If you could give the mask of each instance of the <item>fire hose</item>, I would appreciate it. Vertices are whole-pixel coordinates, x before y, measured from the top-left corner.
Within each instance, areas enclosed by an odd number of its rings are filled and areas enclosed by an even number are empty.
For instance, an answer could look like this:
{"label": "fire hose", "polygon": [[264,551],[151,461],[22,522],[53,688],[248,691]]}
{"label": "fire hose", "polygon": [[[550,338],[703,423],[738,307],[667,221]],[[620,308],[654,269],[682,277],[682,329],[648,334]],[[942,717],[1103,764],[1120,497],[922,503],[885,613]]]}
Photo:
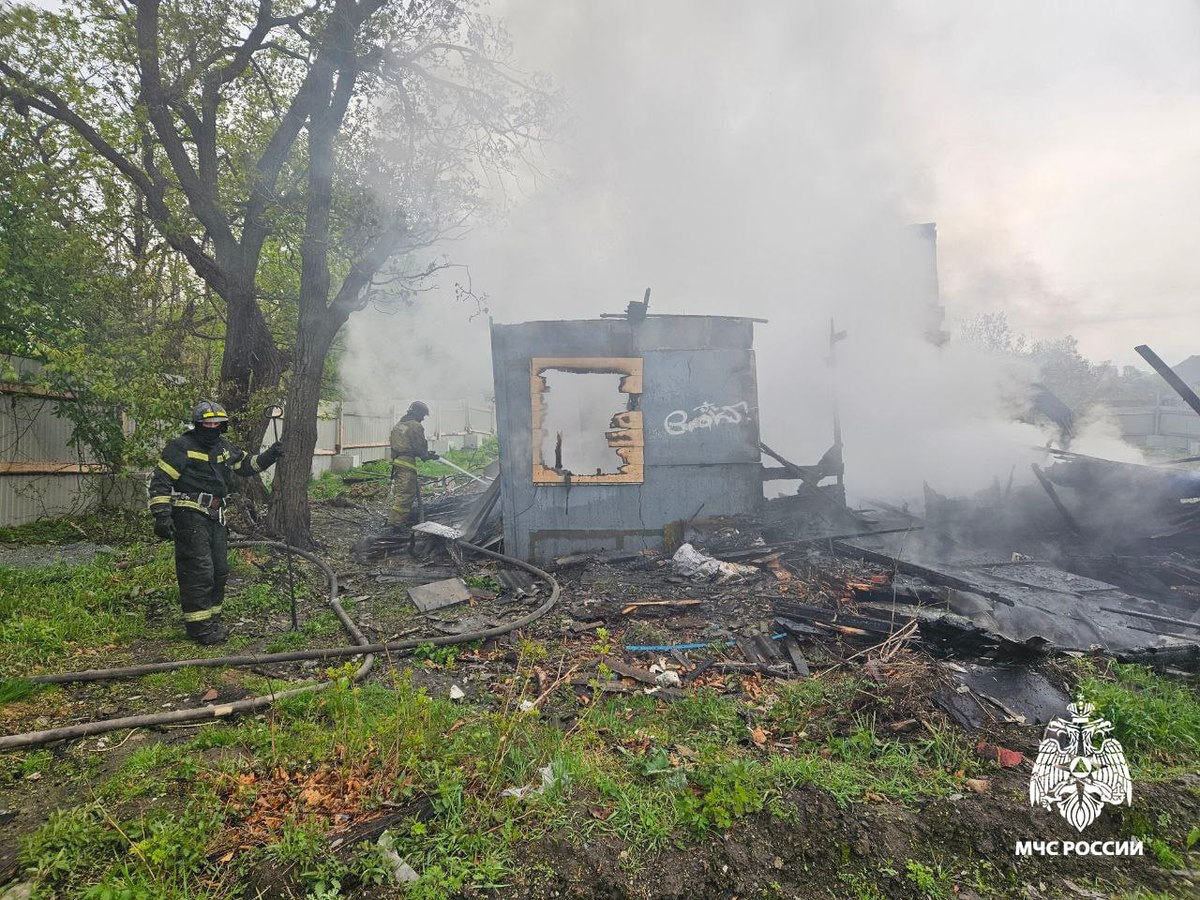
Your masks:
{"label": "fire hose", "polygon": [[[558,602],[561,587],[549,573],[524,561],[462,541],[456,541],[463,548],[523,569],[548,584],[551,589],[549,597],[533,611],[511,622],[478,631],[371,644],[339,603],[336,575],[326,563],[314,554],[290,546],[290,552],[313,563],[324,573],[329,583],[329,605],[354,644],[336,647],[263,654],[246,654],[153,663],[132,666],[33,676],[27,680],[33,684],[56,684],[120,679],[187,668],[252,666],[295,661],[332,659],[363,655],[364,659],[352,677],[359,682],[372,670],[375,654],[404,653],[422,645],[443,646],[492,639],[519,629],[546,615]],[[30,748],[61,740],[76,739],[118,730],[220,719],[269,707],[279,700],[325,689],[337,682],[318,683],[224,704],[211,704],[166,712],[104,719],[40,731],[0,737],[0,751]],[[283,550],[289,545],[274,541],[257,540],[231,542],[230,547],[267,547]]]}

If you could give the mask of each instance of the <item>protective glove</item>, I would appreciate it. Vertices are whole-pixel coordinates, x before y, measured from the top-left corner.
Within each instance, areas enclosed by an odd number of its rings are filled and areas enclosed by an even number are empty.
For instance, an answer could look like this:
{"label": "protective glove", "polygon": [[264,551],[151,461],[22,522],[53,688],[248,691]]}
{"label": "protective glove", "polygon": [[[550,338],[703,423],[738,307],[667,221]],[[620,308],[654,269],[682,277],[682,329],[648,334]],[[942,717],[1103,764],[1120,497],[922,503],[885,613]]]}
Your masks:
{"label": "protective glove", "polygon": [[155,514],[153,529],[156,536],[162,540],[167,541],[172,541],[175,537],[175,529],[171,513]]}
{"label": "protective glove", "polygon": [[258,464],[263,468],[269,467],[275,464],[284,454],[284,446],[280,441],[276,441],[258,456]]}

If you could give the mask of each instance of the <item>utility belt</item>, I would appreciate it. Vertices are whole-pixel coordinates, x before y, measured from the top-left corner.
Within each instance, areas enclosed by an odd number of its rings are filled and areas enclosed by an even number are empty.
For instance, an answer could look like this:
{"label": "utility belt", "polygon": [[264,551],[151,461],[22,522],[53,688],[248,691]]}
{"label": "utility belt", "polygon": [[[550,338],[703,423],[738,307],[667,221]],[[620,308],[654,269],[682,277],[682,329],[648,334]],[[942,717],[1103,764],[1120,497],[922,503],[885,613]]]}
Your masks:
{"label": "utility belt", "polygon": [[228,504],[227,498],[206,492],[194,493],[175,492],[171,496],[173,507],[197,510],[217,520],[223,525],[225,524],[225,510]]}

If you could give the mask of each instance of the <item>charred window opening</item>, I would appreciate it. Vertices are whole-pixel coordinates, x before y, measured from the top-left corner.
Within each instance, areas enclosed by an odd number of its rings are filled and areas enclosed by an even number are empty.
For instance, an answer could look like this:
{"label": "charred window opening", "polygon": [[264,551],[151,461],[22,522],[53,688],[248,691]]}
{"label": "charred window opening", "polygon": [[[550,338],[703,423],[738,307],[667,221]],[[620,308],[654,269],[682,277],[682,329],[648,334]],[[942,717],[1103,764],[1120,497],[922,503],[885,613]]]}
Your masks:
{"label": "charred window opening", "polygon": [[569,479],[572,484],[641,483],[643,479],[642,419],[639,405],[642,383],[642,360],[635,358],[536,358],[531,361],[533,483],[564,483]]}

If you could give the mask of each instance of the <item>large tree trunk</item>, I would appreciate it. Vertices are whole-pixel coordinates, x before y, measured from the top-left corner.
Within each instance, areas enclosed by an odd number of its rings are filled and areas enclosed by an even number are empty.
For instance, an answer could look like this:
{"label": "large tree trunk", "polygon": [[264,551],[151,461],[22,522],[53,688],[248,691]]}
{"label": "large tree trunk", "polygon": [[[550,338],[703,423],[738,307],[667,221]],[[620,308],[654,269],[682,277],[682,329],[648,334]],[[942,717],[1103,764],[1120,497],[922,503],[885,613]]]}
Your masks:
{"label": "large tree trunk", "polygon": [[[307,488],[317,436],[318,411],[324,365],[338,328],[325,315],[300,327],[292,371],[287,393],[286,414],[282,439],[286,448],[286,455],[277,465],[271,494],[270,521],[273,530],[294,546],[308,548],[313,546]],[[302,311],[301,319],[317,317],[305,316]]]}
{"label": "large tree trunk", "polygon": [[254,392],[270,391],[278,387],[287,362],[284,354],[278,349],[265,319],[257,304],[252,278],[239,280],[239,284],[225,297],[228,317],[221,370],[221,401],[232,415],[244,412]]}
{"label": "large tree trunk", "polygon": [[[285,355],[279,351],[255,298],[252,277],[241,276],[237,281],[237,287],[225,297],[228,320],[222,358],[219,397],[213,398],[219,400],[233,417],[232,436],[234,443],[256,454],[270,423],[263,410],[253,410],[254,416],[246,415],[254,393],[271,392],[265,400],[267,404],[279,402],[278,390],[287,361]],[[268,495],[260,479],[254,478],[243,482],[242,490],[254,505],[268,503]]]}

